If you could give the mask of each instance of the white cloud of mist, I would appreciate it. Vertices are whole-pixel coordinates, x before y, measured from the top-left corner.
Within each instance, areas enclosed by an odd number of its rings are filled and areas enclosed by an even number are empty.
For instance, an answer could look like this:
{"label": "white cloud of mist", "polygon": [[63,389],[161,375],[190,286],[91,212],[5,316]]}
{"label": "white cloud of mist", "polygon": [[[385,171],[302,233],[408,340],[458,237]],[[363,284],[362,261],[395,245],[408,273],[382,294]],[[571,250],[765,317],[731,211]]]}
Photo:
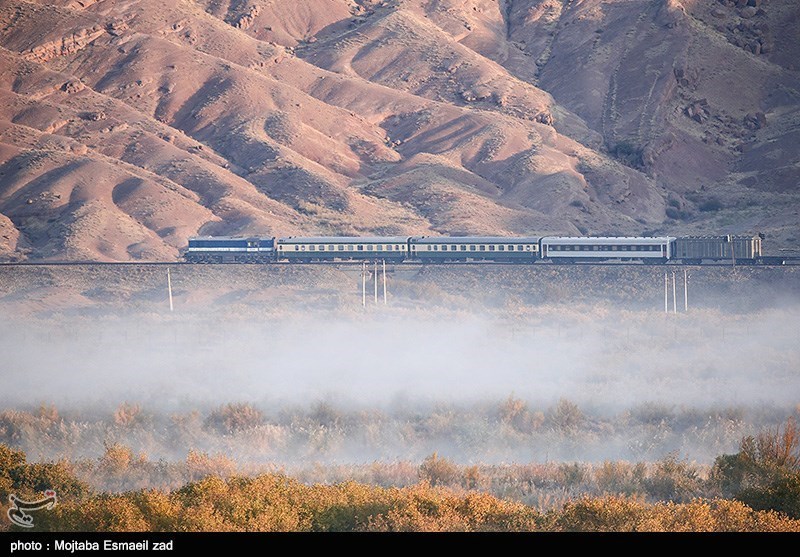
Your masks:
{"label": "white cloud of mist", "polygon": [[[425,313],[383,311],[353,318],[311,318],[219,321],[202,316],[112,318],[6,322],[1,326],[3,362],[0,408],[22,408],[47,403],[75,413],[108,412],[125,400],[162,414],[209,410],[230,402],[249,402],[263,410],[269,422],[300,408],[307,413],[324,400],[341,412],[376,411],[384,417],[376,429],[377,441],[362,431],[353,439],[340,432],[327,455],[287,442],[269,457],[298,462],[313,458],[367,463],[373,459],[421,459],[435,449],[465,462],[558,459],[655,458],[675,448],[709,460],[741,439],[741,423],[724,438],[706,442],[700,430],[688,442],[656,425],[595,435],[592,444],[545,432],[525,446],[488,438],[497,428],[479,409],[494,408],[511,395],[527,402],[529,410],[549,414],[560,399],[568,399],[590,415],[617,415],[650,407],[662,414],[681,408],[697,408],[700,413],[724,407],[796,408],[800,400],[800,344],[796,333],[800,317],[799,309],[772,309],[749,315],[731,315],[708,311],[674,315],[589,308],[584,311],[551,307],[490,315],[461,314],[445,319]],[[174,447],[172,453],[150,455],[183,458],[189,447]],[[447,425],[438,438],[435,421],[440,414]],[[458,408],[468,408],[464,424],[458,424]],[[406,444],[407,430],[416,432],[413,442]]]}
{"label": "white cloud of mist", "polygon": [[768,312],[745,317],[706,313],[667,315],[650,313],[585,315],[549,313],[514,322],[476,316],[447,320],[379,315],[358,320],[300,319],[279,321],[218,323],[212,320],[108,320],[51,327],[8,322],[2,327],[3,389],[0,398],[5,404],[48,402],[64,405],[94,403],[116,404],[125,400],[171,406],[238,401],[303,403],[327,397],[362,406],[386,405],[397,398],[457,402],[514,396],[544,405],[562,398],[612,411],[649,401],[680,404],[790,404],[800,401],[800,345],[797,338],[798,312],[786,310]]}

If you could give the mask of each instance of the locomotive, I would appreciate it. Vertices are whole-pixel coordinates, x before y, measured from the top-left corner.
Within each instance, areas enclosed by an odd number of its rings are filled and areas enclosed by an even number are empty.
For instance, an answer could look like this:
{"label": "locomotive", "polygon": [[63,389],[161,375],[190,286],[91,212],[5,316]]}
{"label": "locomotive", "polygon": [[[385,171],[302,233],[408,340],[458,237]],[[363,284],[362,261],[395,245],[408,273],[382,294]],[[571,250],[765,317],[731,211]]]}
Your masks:
{"label": "locomotive", "polygon": [[558,263],[637,262],[648,264],[682,263],[695,264],[729,261],[734,264],[779,264],[785,262],[779,257],[765,257],[762,252],[763,234],[753,236],[625,237],[519,237],[473,236],[440,237],[428,236],[400,236],[344,237],[336,236],[272,238],[264,237],[190,237],[183,259],[192,263],[253,263],[347,261],[371,261],[436,263],[478,261],[528,264],[540,262]]}

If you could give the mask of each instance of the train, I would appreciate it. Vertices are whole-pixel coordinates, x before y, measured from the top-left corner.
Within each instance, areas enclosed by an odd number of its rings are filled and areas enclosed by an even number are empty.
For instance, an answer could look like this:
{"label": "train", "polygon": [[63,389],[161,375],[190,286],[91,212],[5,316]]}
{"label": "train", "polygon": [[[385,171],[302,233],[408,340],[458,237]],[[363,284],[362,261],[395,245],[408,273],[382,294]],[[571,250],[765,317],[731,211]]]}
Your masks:
{"label": "train", "polygon": [[191,237],[183,254],[184,260],[191,263],[255,263],[349,261],[419,262],[425,264],[461,262],[488,262],[530,264],[539,263],[570,264],[574,263],[635,262],[646,264],[664,264],[669,263],[696,264],[729,262],[733,264],[784,264],[786,258],[764,256],[762,249],[763,234],[750,235],[627,237],[576,237],[554,236],[529,237],[479,236],[378,236],[254,237]]}

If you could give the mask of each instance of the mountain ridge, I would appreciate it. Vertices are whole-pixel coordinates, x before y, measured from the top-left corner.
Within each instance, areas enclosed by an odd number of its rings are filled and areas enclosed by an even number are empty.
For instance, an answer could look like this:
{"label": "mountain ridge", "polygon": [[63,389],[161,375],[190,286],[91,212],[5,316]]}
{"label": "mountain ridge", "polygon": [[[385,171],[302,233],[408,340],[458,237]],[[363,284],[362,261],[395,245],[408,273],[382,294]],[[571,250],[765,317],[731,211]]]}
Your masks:
{"label": "mountain ridge", "polygon": [[800,165],[800,75],[791,55],[800,53],[800,8],[787,0],[642,0],[390,1],[300,0],[296,2],[187,0],[166,5],[147,0],[31,2],[2,0],[0,10],[0,260],[73,259],[107,261],[175,259],[191,235],[410,234],[626,235],[765,232],[774,246],[797,244]]}

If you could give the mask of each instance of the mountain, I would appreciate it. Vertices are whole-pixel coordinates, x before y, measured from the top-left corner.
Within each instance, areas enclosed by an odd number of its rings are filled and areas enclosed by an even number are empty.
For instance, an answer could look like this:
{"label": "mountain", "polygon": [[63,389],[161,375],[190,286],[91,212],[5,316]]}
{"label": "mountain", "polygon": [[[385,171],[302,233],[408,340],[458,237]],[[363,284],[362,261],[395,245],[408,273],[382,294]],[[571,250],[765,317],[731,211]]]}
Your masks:
{"label": "mountain", "polygon": [[185,0],[67,0],[44,2],[0,0],[0,260],[62,259],[111,261],[175,259],[191,235],[402,234],[593,235],[735,233],[767,233],[767,249],[800,242],[800,5],[794,0]]}

